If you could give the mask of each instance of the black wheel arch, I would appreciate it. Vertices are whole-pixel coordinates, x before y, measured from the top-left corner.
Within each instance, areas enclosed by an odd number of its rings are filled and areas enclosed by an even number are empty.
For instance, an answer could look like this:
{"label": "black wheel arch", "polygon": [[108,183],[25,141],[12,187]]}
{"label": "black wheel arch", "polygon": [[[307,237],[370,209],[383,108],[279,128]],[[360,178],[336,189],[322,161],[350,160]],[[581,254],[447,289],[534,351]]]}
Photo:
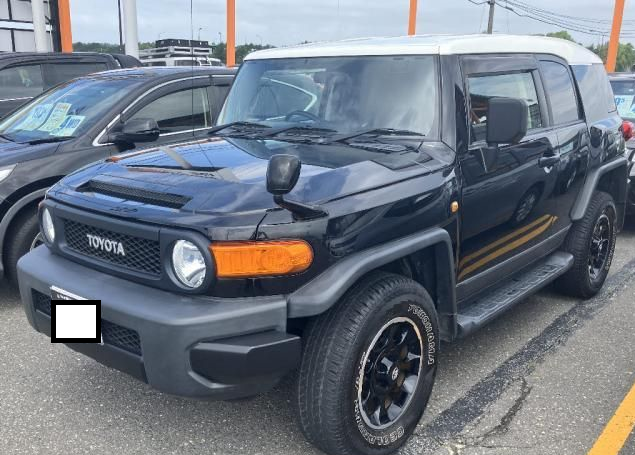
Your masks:
{"label": "black wheel arch", "polygon": [[388,271],[409,277],[423,285],[432,297],[438,313],[442,340],[453,340],[456,336],[456,321],[457,309],[454,256],[451,238],[447,230],[436,227],[353,254],[343,259],[287,297],[289,318],[306,318],[322,314],[334,305],[354,284],[367,275],[377,270]]}
{"label": "black wheel arch", "polygon": [[580,220],[584,217],[592,198],[596,191],[602,191],[611,195],[615,203],[617,211],[616,225],[619,233],[623,227],[625,218],[628,187],[628,181],[629,163],[625,156],[620,157],[602,165],[590,172],[580,193],[571,211],[571,220],[575,222]]}
{"label": "black wheel arch", "polygon": [[0,222],[0,250],[2,253],[2,261],[0,261],[0,277],[4,276],[5,272],[5,262],[6,254],[5,250],[7,235],[10,231],[14,221],[24,210],[28,210],[35,206],[43,199],[48,187],[38,189],[20,197],[17,201],[10,206]]}

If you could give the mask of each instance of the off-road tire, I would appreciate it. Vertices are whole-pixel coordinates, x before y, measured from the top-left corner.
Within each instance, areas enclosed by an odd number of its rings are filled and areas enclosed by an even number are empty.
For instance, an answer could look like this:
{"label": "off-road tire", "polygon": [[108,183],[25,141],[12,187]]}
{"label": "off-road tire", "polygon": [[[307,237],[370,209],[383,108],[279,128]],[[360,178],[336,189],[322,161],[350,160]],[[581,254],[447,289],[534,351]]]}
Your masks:
{"label": "off-road tire", "polygon": [[[604,192],[596,192],[593,196],[585,214],[583,218],[573,224],[565,242],[564,249],[574,256],[574,266],[562,276],[556,283],[556,287],[565,294],[584,299],[591,298],[599,292],[605,282],[612,260],[615,248],[617,233],[616,225],[617,213],[615,204],[611,195]],[[607,246],[607,256],[606,261],[600,272],[595,278],[591,277],[589,262],[593,233],[598,222],[605,214],[610,224],[610,236]]]}
{"label": "off-road tire", "polygon": [[39,224],[36,207],[31,209],[27,209],[13,220],[5,242],[5,272],[8,279],[12,286],[17,286],[17,261],[24,255],[29,252],[32,242],[39,232]]}
{"label": "off-road tire", "polygon": [[[376,271],[360,281],[330,310],[309,323],[303,335],[303,357],[298,377],[297,403],[301,428],[308,440],[325,452],[334,455],[383,455],[393,452],[404,443],[413,432],[423,413],[431,393],[438,363],[439,337],[437,314],[432,300],[424,288],[414,281],[405,277]],[[403,324],[418,336],[412,337],[421,348],[418,379],[408,402],[403,403],[401,414],[385,428],[371,428],[360,414],[360,382],[366,384],[364,365],[369,365],[371,353],[389,348],[368,349],[381,339],[380,335],[391,330],[391,324]],[[405,383],[406,373],[396,380]],[[408,336],[404,334],[401,343],[405,344]],[[385,339],[388,344],[389,335]]]}

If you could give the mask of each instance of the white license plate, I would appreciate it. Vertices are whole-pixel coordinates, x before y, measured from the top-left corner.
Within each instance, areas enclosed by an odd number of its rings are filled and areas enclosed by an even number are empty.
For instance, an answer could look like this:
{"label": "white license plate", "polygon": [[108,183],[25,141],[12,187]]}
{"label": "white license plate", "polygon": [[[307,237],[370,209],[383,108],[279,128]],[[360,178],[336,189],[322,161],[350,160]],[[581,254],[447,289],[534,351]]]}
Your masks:
{"label": "white license plate", "polygon": [[[65,290],[56,286],[51,286],[50,290],[51,292],[51,300],[66,300],[70,301],[77,300],[89,300],[85,298],[77,295],[71,292]],[[104,345],[103,334],[100,333],[100,345]]]}

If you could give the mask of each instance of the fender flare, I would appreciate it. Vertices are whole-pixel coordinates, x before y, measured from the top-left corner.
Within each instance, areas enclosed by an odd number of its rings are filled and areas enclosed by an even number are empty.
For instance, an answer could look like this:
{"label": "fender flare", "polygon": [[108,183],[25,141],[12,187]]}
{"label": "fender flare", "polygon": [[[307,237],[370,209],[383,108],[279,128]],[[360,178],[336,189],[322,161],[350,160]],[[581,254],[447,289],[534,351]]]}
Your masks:
{"label": "fender flare", "polygon": [[0,261],[0,277],[4,276],[4,245],[8,229],[17,214],[25,207],[29,204],[39,199],[43,199],[48,188],[44,188],[35,191],[24,196],[11,206],[0,222],[0,252],[2,252],[2,261]]}
{"label": "fender flare", "polygon": [[288,317],[293,318],[314,316],[325,312],[335,304],[354,283],[367,273],[389,263],[428,247],[435,247],[435,256],[437,268],[437,299],[436,304],[442,331],[447,336],[454,338],[456,327],[456,293],[453,248],[449,233],[444,229],[436,227],[422,232],[395,240],[351,255],[342,259],[312,280],[287,297]]}
{"label": "fender flare", "polygon": [[624,157],[620,157],[616,159],[604,164],[598,168],[590,172],[585,182],[580,194],[571,211],[571,220],[575,222],[583,218],[586,212],[588,206],[599,183],[602,176],[621,167],[623,168],[624,174],[623,185],[620,186],[620,192],[623,192],[624,196],[623,200],[614,201],[623,208],[625,204],[628,184],[628,160]]}

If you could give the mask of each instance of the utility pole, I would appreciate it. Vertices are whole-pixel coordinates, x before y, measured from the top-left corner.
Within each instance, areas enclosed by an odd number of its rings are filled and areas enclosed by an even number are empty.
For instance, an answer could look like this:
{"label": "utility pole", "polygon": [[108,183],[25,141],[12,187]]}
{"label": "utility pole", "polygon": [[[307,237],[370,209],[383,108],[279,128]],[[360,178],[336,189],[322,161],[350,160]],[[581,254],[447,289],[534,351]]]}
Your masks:
{"label": "utility pole", "polygon": [[120,52],[125,53],[124,41],[123,34],[122,13],[122,11],[121,0],[118,0],[118,12],[119,34],[119,42]]}
{"label": "utility pole", "polygon": [[607,55],[606,68],[607,72],[614,72],[616,67],[616,63],[619,45],[619,40],[621,29],[625,0],[615,0],[614,16],[608,49]]}
{"label": "utility pole", "polygon": [[48,52],[48,45],[44,4],[44,0],[31,0],[32,12],[32,17],[34,29],[35,43],[35,48],[36,52]]}
{"label": "utility pole", "polygon": [[125,42],[125,53],[139,59],[138,33],[137,12],[136,0],[123,0],[123,14],[124,20]]}
{"label": "utility pole", "polygon": [[416,33],[416,24],[417,10],[417,6],[418,0],[410,0],[409,20],[408,31],[408,35],[415,35]]}
{"label": "utility pole", "polygon": [[494,14],[495,10],[496,0],[489,0],[489,17],[487,33],[492,35],[493,31],[494,19]]}

